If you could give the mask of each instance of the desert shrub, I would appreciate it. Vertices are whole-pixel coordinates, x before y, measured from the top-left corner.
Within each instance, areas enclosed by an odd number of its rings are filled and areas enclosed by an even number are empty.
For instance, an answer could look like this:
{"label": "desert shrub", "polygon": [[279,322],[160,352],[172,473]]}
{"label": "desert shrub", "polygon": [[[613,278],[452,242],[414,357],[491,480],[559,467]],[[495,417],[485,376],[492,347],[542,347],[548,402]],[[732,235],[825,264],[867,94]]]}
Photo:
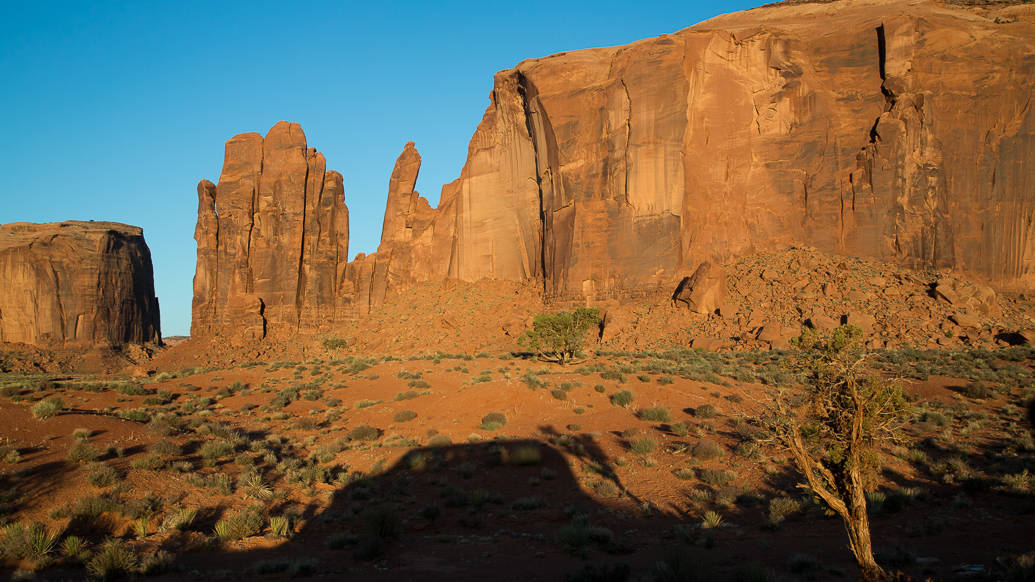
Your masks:
{"label": "desert shrub", "polygon": [[511,505],[512,509],[520,511],[528,511],[546,507],[547,504],[541,497],[535,496],[516,499]]}
{"label": "desert shrub", "polygon": [[322,344],[326,350],[337,350],[344,349],[348,347],[348,341],[343,338],[331,337],[327,337],[322,340]]}
{"label": "desert shrub", "polygon": [[403,410],[396,413],[392,419],[396,422],[404,422],[409,421],[415,419],[418,415],[415,411],[409,410]]}
{"label": "desert shrub", "polygon": [[600,384],[596,384],[595,386],[594,384],[594,390],[598,393],[602,393],[606,390],[604,386]]}
{"label": "desert shrub", "polygon": [[600,324],[600,312],[596,309],[581,307],[572,312],[559,312],[555,314],[539,314],[534,319],[532,329],[525,331],[519,339],[519,344],[524,348],[536,353],[543,359],[564,364],[569,362],[580,354],[586,331]]}
{"label": "desert shrub", "polygon": [[626,407],[630,405],[634,399],[633,393],[627,390],[623,390],[615,393],[610,396],[610,402],[615,406]]}
{"label": "desert shrub", "polygon": [[88,559],[90,554],[87,548],[86,542],[83,538],[73,535],[69,535],[62,540],[61,549],[61,553],[68,560],[74,563],[83,563]]}
{"label": "desert shrub", "polygon": [[15,560],[29,560],[38,566],[42,566],[49,562],[49,555],[53,550],[58,538],[58,534],[50,532],[42,523],[32,522],[27,525],[20,523],[13,523],[4,528],[0,537],[0,558]]}
{"label": "desert shrub", "polygon": [[522,445],[515,447],[509,451],[508,458],[509,463],[515,465],[532,465],[539,464],[542,459],[542,454],[540,448],[535,445]]}
{"label": "desert shrub", "polygon": [[561,544],[570,552],[581,555],[587,547],[593,544],[608,545],[614,541],[614,535],[612,531],[604,527],[594,525],[586,514],[580,513],[573,516],[570,523],[557,530],[556,537],[557,541]]}
{"label": "desert shrub", "polygon": [[87,477],[88,483],[96,487],[107,487],[117,483],[120,479],[118,472],[113,468],[107,465],[100,464],[90,466]]}
{"label": "desert shrub", "polygon": [[428,440],[427,445],[431,447],[448,446],[452,444],[451,440],[448,436],[444,435],[436,435]]}
{"label": "desert shrub", "polygon": [[558,389],[551,390],[551,394],[555,399],[563,401],[567,399],[567,394],[564,390]]}
{"label": "desert shrub", "polygon": [[507,418],[503,413],[493,412],[484,416],[481,420],[479,427],[484,430],[496,430],[503,427],[507,422]]}
{"label": "desert shrub", "polygon": [[726,470],[702,469],[697,473],[701,481],[714,487],[724,487],[732,483],[737,477],[736,473]]}
{"label": "desert shrub", "polygon": [[995,391],[991,388],[980,382],[970,382],[964,386],[957,388],[957,391],[965,396],[974,399],[987,399],[995,396]]}
{"label": "desert shrub", "polygon": [[93,434],[90,429],[82,428],[78,428],[73,431],[72,436],[74,439],[81,440],[85,440],[89,438]]}
{"label": "desert shrub", "polygon": [[32,406],[31,413],[34,418],[41,420],[50,418],[57,415],[64,407],[64,403],[61,398],[55,396],[39,402]]}
{"label": "desert shrub", "polygon": [[100,455],[99,451],[90,443],[85,440],[76,440],[71,446],[69,450],[68,457],[69,461],[76,463],[85,463],[95,461]]}
{"label": "desert shrub", "polygon": [[401,401],[416,398],[419,396],[419,393],[413,390],[397,393],[394,399],[396,401]]}
{"label": "desert shrub", "polygon": [[269,519],[269,525],[270,533],[275,537],[285,538],[290,537],[292,530],[290,517],[282,515],[283,516],[271,516]]}
{"label": "desert shrub", "polygon": [[349,440],[356,441],[369,441],[376,440],[380,435],[380,430],[369,425],[361,425],[352,429],[348,434]]}
{"label": "desert shrub", "polygon": [[222,542],[238,540],[258,534],[261,530],[264,522],[263,510],[261,506],[256,506],[233,513],[215,523],[215,533],[218,539]]}
{"label": "desert shrub", "polygon": [[692,453],[695,458],[702,460],[709,460],[718,458],[724,455],[725,451],[721,445],[715,441],[710,439],[701,439],[693,448]]}
{"label": "desert shrub", "polygon": [[223,439],[205,442],[199,449],[199,454],[208,464],[214,464],[217,460],[225,458],[232,454],[236,448],[229,442]]}
{"label": "desert shrub", "polygon": [[690,426],[688,423],[680,421],[672,424],[670,428],[673,434],[677,436],[684,437],[690,434]]}
{"label": "desert shrub", "polygon": [[383,401],[379,400],[375,400],[364,399],[356,401],[354,405],[355,409],[360,409],[374,406],[383,402]]}
{"label": "desert shrub", "polygon": [[180,508],[165,516],[162,522],[161,529],[164,531],[187,531],[194,522],[198,514],[198,510],[191,508]]}
{"label": "desert shrub", "polygon": [[641,409],[636,416],[642,420],[654,422],[670,422],[672,418],[668,408],[657,406],[647,408],[645,409]]}
{"label": "desert shrub", "polygon": [[683,480],[691,480],[695,478],[696,474],[693,469],[689,468],[679,468],[681,469],[676,469],[673,473],[678,479]]}
{"label": "desert shrub", "polygon": [[179,431],[179,420],[174,416],[166,414],[156,414],[151,419],[147,426],[147,430],[152,434],[158,436],[169,436]]}
{"label": "desert shrub", "polygon": [[632,440],[630,443],[630,450],[635,453],[643,455],[651,453],[657,450],[658,446],[657,441],[650,437],[643,437]]}
{"label": "desert shrub", "polygon": [[719,413],[713,405],[709,404],[704,404],[699,406],[694,409],[694,416],[701,418],[712,418],[717,417]]}
{"label": "desert shrub", "polygon": [[142,423],[149,423],[151,419],[151,414],[147,409],[139,408],[115,411],[116,416],[124,420]]}
{"label": "desert shrub", "polygon": [[152,444],[149,448],[149,452],[167,458],[180,456],[182,454],[182,450],[180,446],[170,441],[163,440]]}
{"label": "desert shrub", "polygon": [[129,548],[124,540],[117,538],[112,538],[105,541],[94,557],[87,562],[87,570],[91,577],[102,580],[107,580],[131,574],[136,571],[139,561],[135,553]]}
{"label": "desert shrub", "polygon": [[138,396],[142,396],[152,394],[155,390],[145,388],[138,383],[124,382],[117,385],[116,390],[117,393],[125,395]]}
{"label": "desert shrub", "polygon": [[522,377],[522,381],[534,390],[546,387],[548,382],[541,380],[535,372],[529,369]]}
{"label": "desert shrub", "polygon": [[777,497],[770,500],[768,507],[768,523],[773,526],[777,526],[790,517],[801,512],[805,506],[799,501],[789,497]]}
{"label": "desert shrub", "polygon": [[723,521],[721,515],[714,511],[709,510],[702,516],[701,529],[713,529],[719,527]]}

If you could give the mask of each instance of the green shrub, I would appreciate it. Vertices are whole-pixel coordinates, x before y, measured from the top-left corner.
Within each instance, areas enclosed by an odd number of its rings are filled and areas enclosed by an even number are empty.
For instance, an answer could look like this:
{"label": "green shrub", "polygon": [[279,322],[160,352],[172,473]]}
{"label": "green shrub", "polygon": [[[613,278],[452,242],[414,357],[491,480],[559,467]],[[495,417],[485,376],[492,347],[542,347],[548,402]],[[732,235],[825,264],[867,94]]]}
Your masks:
{"label": "green shrub", "polygon": [[126,382],[117,385],[116,390],[119,394],[135,396],[139,396],[152,394],[154,390],[145,388],[139,384]]}
{"label": "green shrub", "polygon": [[76,463],[94,462],[100,455],[99,451],[91,444],[87,441],[83,440],[77,440],[70,446],[68,457],[69,461]]}
{"label": "green shrub", "polygon": [[401,401],[416,398],[419,396],[419,393],[413,390],[410,390],[405,392],[401,392],[396,395],[394,399],[396,401]]}
{"label": "green shrub", "polygon": [[215,533],[218,539],[222,542],[238,540],[258,534],[263,526],[264,521],[263,508],[258,506],[232,513],[227,517],[218,521],[215,525]]}
{"label": "green shrub", "polygon": [[361,425],[354,428],[348,433],[349,440],[356,441],[369,441],[376,440],[380,435],[380,430],[369,425]]}
{"label": "green shrub", "polygon": [[55,396],[39,402],[32,406],[31,411],[33,417],[40,420],[47,419],[57,415],[64,407],[64,403],[61,398]]}
{"label": "green shrub", "polygon": [[15,560],[28,559],[38,566],[43,566],[50,562],[49,555],[53,550],[58,538],[58,534],[50,532],[42,523],[32,522],[27,525],[16,523],[10,524],[4,528],[0,537],[0,557]]}
{"label": "green shrub", "polygon": [[331,337],[327,337],[322,340],[323,347],[328,350],[337,350],[344,349],[348,347],[348,341],[343,338]]}
{"label": "green shrub", "polygon": [[614,406],[625,407],[629,406],[633,402],[634,398],[633,394],[627,390],[614,393],[610,397],[610,401]]}
{"label": "green shrub", "polygon": [[429,439],[427,445],[431,447],[435,447],[448,446],[452,444],[451,440],[448,436],[444,435],[436,435]]}
{"label": "green shrub", "polygon": [[558,389],[551,390],[551,394],[555,399],[563,401],[567,399],[567,394],[564,390]]}
{"label": "green shrub", "polygon": [[630,442],[630,450],[635,453],[642,455],[651,453],[657,450],[658,446],[657,441],[650,437],[641,437]]}
{"label": "green shrub", "polygon": [[559,312],[555,314],[539,314],[534,319],[532,329],[525,331],[519,339],[519,345],[528,350],[536,353],[543,359],[564,364],[578,356],[581,350],[586,332],[600,323],[600,312],[596,309],[581,307],[572,312]]}
{"label": "green shrub", "polygon": [[108,580],[134,573],[137,568],[139,561],[135,553],[129,548],[124,540],[117,538],[112,538],[105,541],[95,556],[87,562],[87,570],[92,577],[102,580]]}
{"label": "green shrub", "polygon": [[641,409],[636,416],[642,420],[654,422],[670,422],[672,419],[668,408],[656,406],[651,408]]}
{"label": "green shrub", "polygon": [[481,421],[479,428],[490,431],[499,429],[507,424],[507,418],[503,413],[493,412],[484,416]]}
{"label": "green shrub", "polygon": [[694,409],[694,416],[701,418],[712,418],[717,417],[719,413],[713,405],[709,404],[704,404],[699,406]]}
{"label": "green shrub", "polygon": [[199,449],[199,455],[210,464],[214,464],[215,461],[227,457],[235,451],[235,447],[229,442],[225,440],[206,441]]}
{"label": "green shrub", "polygon": [[287,516],[271,516],[269,519],[269,526],[270,532],[274,537],[285,538],[290,537],[292,531],[290,518]]}
{"label": "green shrub", "polygon": [[168,531],[172,530],[179,531],[187,531],[191,526],[197,517],[198,513],[198,509],[186,508],[180,508],[166,516],[163,521],[161,527],[162,531]]}
{"label": "green shrub", "polygon": [[691,427],[688,423],[680,421],[672,424],[670,428],[673,434],[677,436],[684,437],[690,434]]}
{"label": "green shrub", "polygon": [[725,454],[725,450],[720,444],[713,440],[709,439],[702,439],[692,448],[692,453],[695,458],[702,460],[710,460],[721,457]]}
{"label": "green shrub", "polygon": [[117,483],[120,479],[119,475],[115,469],[107,465],[101,464],[91,465],[87,477],[88,483],[99,488],[107,487]]}
{"label": "green shrub", "polygon": [[735,480],[737,476],[735,472],[724,470],[702,469],[697,473],[700,480],[715,487],[723,487],[729,485]]}
{"label": "green shrub", "polygon": [[532,465],[539,464],[542,459],[542,454],[540,448],[535,445],[522,445],[516,447],[509,451],[508,456],[508,463],[515,465]]}
{"label": "green shrub", "polygon": [[799,513],[803,510],[803,504],[799,501],[789,497],[778,497],[770,500],[768,508],[768,523],[773,526],[779,525],[789,517]]}
{"label": "green shrub", "polygon": [[409,410],[403,410],[396,413],[392,419],[396,422],[404,422],[409,421],[415,419],[418,415],[415,411]]}

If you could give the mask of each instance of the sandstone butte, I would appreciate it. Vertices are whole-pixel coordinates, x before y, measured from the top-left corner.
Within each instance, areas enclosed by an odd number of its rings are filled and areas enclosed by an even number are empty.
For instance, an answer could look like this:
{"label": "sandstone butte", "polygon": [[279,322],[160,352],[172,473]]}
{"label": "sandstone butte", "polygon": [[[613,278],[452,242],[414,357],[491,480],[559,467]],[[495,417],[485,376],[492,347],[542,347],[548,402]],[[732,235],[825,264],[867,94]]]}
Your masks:
{"label": "sandstone butte", "polygon": [[0,342],[19,342],[47,347],[118,347],[132,343],[160,343],[159,302],[155,295],[151,257],[140,228],[112,222],[66,221],[46,224],[13,223],[0,226]]}
{"label": "sandstone butte", "polygon": [[529,60],[496,74],[489,105],[471,140],[467,160],[458,179],[444,186],[436,209],[413,190],[421,160],[412,143],[406,145],[391,176],[382,239],[377,252],[348,262],[348,218],[340,174],[326,171],[324,157],[309,147],[300,126],[280,121],[264,137],[250,132],[229,139],[219,185],[201,181],[192,336],[232,335],[249,339],[325,329],[377,309],[389,288],[442,279],[524,281],[539,287],[547,300],[597,302],[662,290],[671,293],[704,262],[721,264],[742,255],[804,245],[824,252],[875,258],[908,266],[949,269],[1004,291],[1035,291],[1035,107],[1035,5],[997,5],[977,7],[934,1],[841,0],[836,2],[782,4],[721,16],[678,32],[617,47],[588,49]]}

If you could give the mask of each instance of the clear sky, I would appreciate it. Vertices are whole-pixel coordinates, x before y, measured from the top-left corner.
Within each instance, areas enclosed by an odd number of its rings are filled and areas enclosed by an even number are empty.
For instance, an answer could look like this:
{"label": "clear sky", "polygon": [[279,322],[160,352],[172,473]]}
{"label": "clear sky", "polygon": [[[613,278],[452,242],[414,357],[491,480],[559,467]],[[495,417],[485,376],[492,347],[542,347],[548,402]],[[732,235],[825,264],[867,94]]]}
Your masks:
{"label": "clear sky", "polygon": [[325,154],[329,168],[343,173],[351,224],[350,254],[375,251],[379,240],[390,172],[406,141],[415,141],[424,161],[416,188],[436,205],[441,186],[459,176],[469,140],[488,103],[494,73],[526,59],[583,48],[616,45],[676,31],[716,15],[761,5],[760,1],[683,1],[502,2],[309,2],[212,1],[200,2],[0,0],[0,223],[20,221],[109,220],[142,226],[152,254],[164,336],[188,334],[196,248],[193,237],[197,206],[196,185],[201,178],[218,181],[225,140],[240,132],[265,132],[280,119],[301,123],[310,145]]}

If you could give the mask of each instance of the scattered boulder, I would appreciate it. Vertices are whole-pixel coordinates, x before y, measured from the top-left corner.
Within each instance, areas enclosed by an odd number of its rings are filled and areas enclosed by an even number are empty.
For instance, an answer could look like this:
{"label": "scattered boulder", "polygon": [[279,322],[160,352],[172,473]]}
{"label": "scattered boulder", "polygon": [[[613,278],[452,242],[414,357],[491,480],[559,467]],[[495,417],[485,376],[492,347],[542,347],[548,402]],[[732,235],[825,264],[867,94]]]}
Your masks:
{"label": "scattered boulder", "polygon": [[961,281],[950,278],[941,278],[934,286],[933,292],[936,297],[946,301],[954,306],[972,313],[978,313],[992,317],[998,317],[1001,313],[998,303],[996,293],[989,287],[981,284]]}
{"label": "scattered boulder", "polygon": [[766,323],[759,331],[756,337],[761,341],[768,342],[773,349],[784,349],[790,346],[791,339],[797,335],[793,329],[782,326],[778,323]]}
{"label": "scattered boulder", "polygon": [[949,316],[949,320],[961,327],[966,328],[977,328],[981,327],[981,320],[976,316],[966,313],[960,312],[962,313],[956,313]]}
{"label": "scattered boulder", "polygon": [[672,298],[676,301],[684,303],[691,310],[697,313],[706,314],[721,312],[726,300],[726,270],[720,265],[705,261],[696,270],[692,276],[683,279]]}
{"label": "scattered boulder", "polygon": [[867,313],[861,312],[849,312],[845,318],[845,323],[860,328],[866,335],[873,333],[876,321],[875,317]]}
{"label": "scattered boulder", "polygon": [[810,317],[805,323],[810,327],[818,331],[831,331],[839,327],[841,324],[839,320],[819,314]]}

